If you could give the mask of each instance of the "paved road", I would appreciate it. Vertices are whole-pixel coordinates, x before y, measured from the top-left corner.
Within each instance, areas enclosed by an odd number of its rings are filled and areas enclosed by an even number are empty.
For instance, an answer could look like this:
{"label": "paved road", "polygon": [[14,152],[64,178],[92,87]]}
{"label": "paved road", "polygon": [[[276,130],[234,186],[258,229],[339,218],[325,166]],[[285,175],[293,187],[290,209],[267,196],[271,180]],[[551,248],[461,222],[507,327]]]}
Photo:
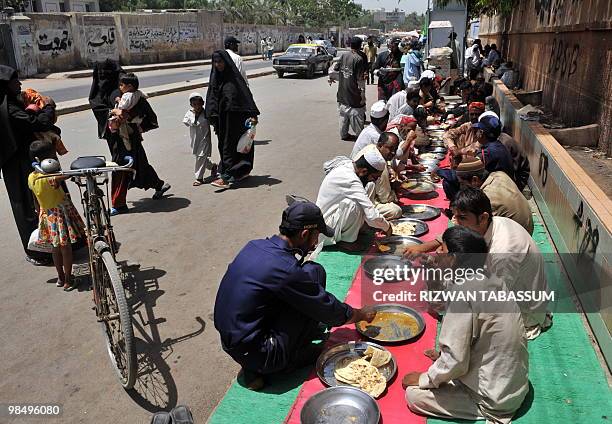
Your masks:
{"label": "paved road", "polygon": [[[336,114],[336,86],[330,88],[323,77],[310,80],[270,76],[252,80],[252,90],[262,114],[258,127],[255,168],[252,177],[240,188],[217,193],[212,186],[191,187],[193,161],[185,128],[180,123],[187,106],[187,92],[153,98],[151,102],[160,120],[160,129],[146,135],[145,144],[149,158],[161,176],[173,185],[170,195],[159,201],[151,200],[151,191],[130,190],[128,198],[132,213],[116,217],[113,221],[121,246],[118,260],[128,260],[141,266],[134,272],[129,285],[140,364],[138,383],[134,391],[127,393],[117,383],[104,349],[103,339],[92,310],[91,291],[64,292],[53,284],[54,268],[34,268],[25,262],[3,184],[0,190],[0,271],[0,301],[1,307],[0,328],[0,403],[18,402],[61,403],[64,408],[63,417],[55,419],[7,421],[18,423],[98,423],[107,422],[147,424],[153,411],[183,403],[193,408],[197,423],[204,423],[235,377],[238,367],[222,352],[211,317],[217,286],[228,264],[247,240],[269,236],[277,232],[287,193],[296,193],[314,199],[323,176],[322,163],[329,158],[350,153],[353,144],[339,141]],[[65,168],[78,155],[107,154],[106,144],[95,137],[96,127],[90,111],[60,116],[59,124],[70,153],[61,159]],[[85,273],[82,254],[77,267],[80,273]],[[370,102],[375,98],[374,86],[368,86]],[[73,184],[69,182],[74,200],[80,198]]]}
{"label": "paved road", "polygon": [[[53,98],[56,102],[60,102],[83,98],[87,98],[89,94],[91,83],[91,78],[80,78],[78,79],[30,79],[23,82],[23,87],[26,88],[30,87],[36,89]],[[139,80],[141,89],[167,84],[181,82],[187,82],[197,80],[208,81],[211,68],[210,66],[195,66],[193,67],[141,72],[137,73]],[[257,70],[271,68],[271,63],[268,61],[257,60],[244,62],[247,71]]]}
{"label": "paved road", "polygon": [[[29,79],[22,81],[24,88],[33,88],[53,98],[56,102],[60,102],[83,98],[87,98],[89,94],[91,83],[91,78],[79,78],[77,79]],[[141,72],[137,73],[139,80],[141,89],[145,89],[156,86],[180,82],[189,82],[197,80],[208,81],[210,74],[211,66],[195,66],[187,68],[180,68]],[[272,65],[270,61],[256,60],[244,62],[245,68],[247,72],[259,70],[271,69]],[[338,51],[338,57],[342,55],[345,51]]]}

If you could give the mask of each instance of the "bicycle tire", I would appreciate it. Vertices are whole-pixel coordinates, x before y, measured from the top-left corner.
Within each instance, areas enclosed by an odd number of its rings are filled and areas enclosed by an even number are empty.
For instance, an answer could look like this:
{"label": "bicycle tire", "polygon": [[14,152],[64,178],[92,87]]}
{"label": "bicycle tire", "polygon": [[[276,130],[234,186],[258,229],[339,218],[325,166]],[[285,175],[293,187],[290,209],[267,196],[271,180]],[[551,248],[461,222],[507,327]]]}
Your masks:
{"label": "bicycle tire", "polygon": [[[123,342],[123,346],[115,346],[115,342],[109,334],[109,326],[111,325],[109,321],[101,321],[101,324],[105,338],[107,349],[112,366],[119,377],[120,382],[124,389],[128,390],[133,388],[136,380],[137,368],[137,361],[131,316],[130,311],[125,294],[123,284],[115,261],[108,247],[101,251],[99,255],[99,260],[101,259],[104,270],[108,275],[111,286],[104,289],[106,297],[109,294],[114,297],[114,301],[119,317],[119,330],[122,335]],[[122,350],[125,354],[125,372],[122,372],[122,365],[118,363],[114,350]]]}

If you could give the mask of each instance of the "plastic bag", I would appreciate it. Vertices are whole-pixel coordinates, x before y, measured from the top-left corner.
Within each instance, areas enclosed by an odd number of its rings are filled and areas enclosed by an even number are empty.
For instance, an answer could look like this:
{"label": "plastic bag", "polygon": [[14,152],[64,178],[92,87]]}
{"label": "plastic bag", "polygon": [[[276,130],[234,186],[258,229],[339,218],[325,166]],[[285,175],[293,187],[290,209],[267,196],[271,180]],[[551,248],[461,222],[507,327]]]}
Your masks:
{"label": "plastic bag", "polygon": [[237,145],[237,152],[243,154],[247,154],[251,151],[256,133],[256,125],[253,125],[249,119],[245,124],[247,130],[240,138]]}
{"label": "plastic bag", "polygon": [[41,244],[37,243],[39,236],[39,230],[37,227],[32,233],[29,239],[28,245],[28,249],[34,251],[47,253],[51,253],[53,249],[53,246],[49,244]]}

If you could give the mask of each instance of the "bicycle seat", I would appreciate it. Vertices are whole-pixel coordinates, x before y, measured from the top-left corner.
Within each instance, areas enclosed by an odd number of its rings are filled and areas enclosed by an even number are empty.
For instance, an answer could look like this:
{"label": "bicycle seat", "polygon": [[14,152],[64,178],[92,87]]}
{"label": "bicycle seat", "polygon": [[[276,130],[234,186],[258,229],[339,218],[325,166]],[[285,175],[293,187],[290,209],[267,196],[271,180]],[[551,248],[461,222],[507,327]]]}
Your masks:
{"label": "bicycle seat", "polygon": [[106,166],[106,162],[103,158],[95,156],[87,156],[85,157],[80,157],[73,161],[70,167],[72,171],[73,170],[77,170],[93,168],[102,168]]}

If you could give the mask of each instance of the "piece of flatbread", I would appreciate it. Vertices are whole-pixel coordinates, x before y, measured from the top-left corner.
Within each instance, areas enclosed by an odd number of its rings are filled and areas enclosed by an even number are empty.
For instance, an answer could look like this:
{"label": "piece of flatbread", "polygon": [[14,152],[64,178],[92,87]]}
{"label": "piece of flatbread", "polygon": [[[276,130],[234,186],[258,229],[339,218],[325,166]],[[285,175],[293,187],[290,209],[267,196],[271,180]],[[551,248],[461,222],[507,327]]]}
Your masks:
{"label": "piece of flatbread", "polygon": [[[376,367],[366,360],[362,358],[346,358],[338,363],[334,373],[334,375],[337,381],[358,387],[367,392],[374,397],[380,396],[386,387],[386,378],[380,373]],[[371,354],[376,356],[376,351]]]}
{"label": "piece of flatbread", "polygon": [[379,368],[385,365],[390,362],[392,356],[390,352],[378,349],[375,349],[370,360],[370,364],[374,366],[375,367]]}

